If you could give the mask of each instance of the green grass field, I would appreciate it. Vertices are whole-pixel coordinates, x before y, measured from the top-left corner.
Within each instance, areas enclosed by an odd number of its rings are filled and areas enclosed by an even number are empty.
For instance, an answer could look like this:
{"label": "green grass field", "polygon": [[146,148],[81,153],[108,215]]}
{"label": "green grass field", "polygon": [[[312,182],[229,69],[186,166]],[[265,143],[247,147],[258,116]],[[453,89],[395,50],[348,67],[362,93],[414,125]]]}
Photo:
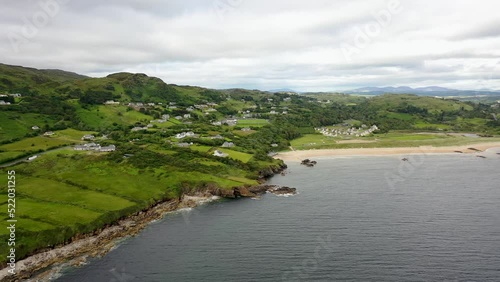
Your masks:
{"label": "green grass field", "polygon": [[0,111],[0,141],[5,141],[10,140],[16,138],[20,138],[24,137],[28,133],[34,132],[31,128],[33,126],[38,126],[42,129],[45,124],[51,126],[56,122],[50,116],[28,113],[20,115],[20,114],[13,112],[8,112]]}
{"label": "green grass field", "polygon": [[[223,189],[227,189],[237,186],[258,184],[256,180],[244,177],[247,172],[219,162],[201,157],[192,163],[212,168],[212,172],[184,171],[180,168],[167,166],[159,168],[139,169],[125,161],[119,164],[111,163],[105,159],[106,153],[79,152],[69,149],[60,149],[42,155],[37,159],[29,163],[23,163],[10,168],[16,170],[17,203],[16,214],[18,221],[17,232],[20,234],[18,256],[22,256],[36,249],[61,243],[78,233],[90,232],[105,224],[109,224],[121,217],[143,209],[160,200],[165,199],[177,198],[186,187],[202,187],[209,184],[214,184]],[[6,182],[0,184],[0,218],[7,219]],[[253,155],[230,150],[222,149],[232,157],[247,162]],[[80,137],[81,132],[69,130],[64,132],[66,137],[75,139]],[[11,149],[22,148],[26,143],[8,144]],[[8,234],[6,229],[0,231],[0,240],[4,240]],[[202,151],[209,150],[210,146],[198,146],[194,148]],[[176,152],[159,148],[160,151],[171,154]],[[0,247],[2,253],[6,252],[6,244]]]}
{"label": "green grass field", "polygon": [[189,149],[201,152],[206,153],[211,149],[213,148],[209,146],[199,145],[194,145],[189,147],[191,148]]}
{"label": "green grass field", "polygon": [[57,181],[48,179],[23,177],[19,182],[19,188],[17,189],[17,193],[28,198],[44,201],[70,205],[101,212],[119,210],[135,205],[135,203],[129,201],[118,197],[105,194],[89,190],[85,190],[78,187]]}
{"label": "green grass field", "polygon": [[115,106],[101,105],[92,107],[88,110],[81,107],[78,103],[74,103],[74,105],[77,109],[76,111],[83,123],[92,128],[97,130],[98,129],[108,127],[112,125],[113,123],[125,125],[132,125],[138,122],[142,122],[146,124],[153,119],[151,116],[146,115],[134,110],[127,110],[129,107],[120,105]]}
{"label": "green grass field", "polygon": [[473,109],[472,106],[465,103],[443,99],[431,97],[411,95],[391,94],[387,94],[374,97],[370,99],[370,106],[376,108],[380,110],[392,110],[402,106],[403,105],[411,105],[416,107],[428,109],[432,113],[440,112],[442,111],[447,112],[461,110],[469,111]]}
{"label": "green grass field", "polygon": [[354,138],[327,137],[320,134],[308,134],[291,141],[291,145],[295,150],[348,148],[366,148],[389,147],[407,147],[430,146],[444,146],[463,145],[471,143],[490,142],[500,141],[500,137],[490,138],[475,138],[453,135],[448,135],[444,133],[421,133],[391,132],[386,134],[380,134],[370,137]]}
{"label": "green grass field", "polygon": [[266,125],[269,124],[268,120],[262,119],[240,119],[237,121],[237,125],[240,127],[261,127]]}
{"label": "green grass field", "polygon": [[57,139],[66,141],[74,143],[81,142],[81,138],[85,135],[93,135],[97,137],[97,133],[93,131],[81,131],[74,129],[64,129],[66,130],[57,131],[55,136]]}
{"label": "green grass field", "polygon": [[239,160],[245,163],[249,161],[253,156],[250,154],[245,153],[232,150],[224,148],[219,148],[220,151],[229,155],[229,157],[234,159]]}
{"label": "green grass field", "polygon": [[15,151],[10,151],[6,152],[0,152],[0,164],[11,160],[14,160],[21,157],[21,156],[25,155],[25,152]]}
{"label": "green grass field", "polygon": [[24,139],[13,143],[2,145],[0,146],[0,150],[7,151],[30,152],[34,152],[40,150],[45,150],[56,147],[66,145],[73,143],[73,142],[66,140],[61,140],[56,136],[52,137],[38,136]]}

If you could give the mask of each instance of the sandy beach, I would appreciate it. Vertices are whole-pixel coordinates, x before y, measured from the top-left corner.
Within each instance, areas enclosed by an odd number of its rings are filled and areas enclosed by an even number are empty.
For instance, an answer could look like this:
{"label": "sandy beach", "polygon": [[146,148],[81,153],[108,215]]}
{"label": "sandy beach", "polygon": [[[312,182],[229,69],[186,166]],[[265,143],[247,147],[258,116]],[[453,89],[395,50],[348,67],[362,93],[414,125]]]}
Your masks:
{"label": "sandy beach", "polygon": [[456,153],[460,152],[467,153],[480,153],[479,151],[468,149],[470,148],[474,148],[481,151],[485,151],[489,149],[498,148],[500,149],[500,142],[489,142],[487,143],[478,143],[466,145],[447,146],[439,147],[428,146],[412,147],[379,148],[363,148],[341,149],[328,149],[304,150],[284,152],[278,154],[273,158],[278,158],[287,161],[300,161],[307,158],[329,157],[342,156],[374,156],[397,155],[422,154],[449,153]]}

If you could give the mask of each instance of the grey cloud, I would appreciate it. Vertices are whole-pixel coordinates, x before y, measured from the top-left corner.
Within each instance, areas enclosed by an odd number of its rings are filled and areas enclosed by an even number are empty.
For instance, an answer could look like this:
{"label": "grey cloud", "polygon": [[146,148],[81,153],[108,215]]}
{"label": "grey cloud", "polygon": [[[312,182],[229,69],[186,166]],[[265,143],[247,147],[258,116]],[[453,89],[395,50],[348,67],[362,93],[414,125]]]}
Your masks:
{"label": "grey cloud", "polygon": [[[216,88],[231,87],[261,88],[265,89],[287,87],[303,90],[328,90],[369,85],[413,84],[432,82],[445,85],[458,80],[469,81],[485,76],[484,72],[498,72],[500,66],[493,64],[481,67],[486,62],[500,60],[498,33],[494,27],[496,1],[483,1],[492,7],[479,7],[482,21],[490,24],[479,24],[467,18],[467,13],[475,7],[473,1],[440,1],[438,5],[431,1],[400,1],[405,8],[379,36],[372,38],[367,48],[360,48],[356,58],[351,62],[347,61],[339,48],[345,42],[352,44],[356,35],[354,29],[373,21],[372,13],[387,8],[387,1],[338,1],[316,0],[307,1],[221,0],[162,1],[154,0],[69,1],[58,14],[16,53],[12,49],[7,32],[18,32],[23,26],[22,17],[29,18],[40,9],[39,0],[6,2],[0,11],[0,58],[0,62],[44,68],[59,68],[91,75],[103,75],[124,70],[144,72],[161,78],[170,83],[192,84]],[[449,14],[442,14],[443,7],[449,7]],[[481,38],[481,44],[468,39]],[[464,24],[470,28],[462,33]],[[464,67],[457,70],[453,65],[459,65]],[[227,10],[217,11],[221,6]],[[447,34],[456,34],[447,38]]]}
{"label": "grey cloud", "polygon": [[450,37],[451,40],[457,41],[471,39],[484,39],[492,37],[500,37],[500,21],[494,21],[496,22],[491,22],[483,25],[470,28],[464,32],[455,35]]}

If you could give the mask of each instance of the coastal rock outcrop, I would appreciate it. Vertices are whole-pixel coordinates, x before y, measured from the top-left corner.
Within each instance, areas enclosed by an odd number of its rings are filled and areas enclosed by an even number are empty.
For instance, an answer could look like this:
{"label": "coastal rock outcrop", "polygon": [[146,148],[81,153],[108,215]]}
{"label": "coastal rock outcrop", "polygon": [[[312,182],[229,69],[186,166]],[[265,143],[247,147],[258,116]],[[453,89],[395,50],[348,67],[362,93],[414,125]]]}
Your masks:
{"label": "coastal rock outcrop", "polygon": [[255,197],[256,195],[255,193],[251,192],[248,188],[243,186],[244,187],[237,187],[233,189],[234,191],[234,195],[236,195],[238,197]]}
{"label": "coastal rock outcrop", "polygon": [[288,187],[284,186],[286,187],[276,187],[278,188],[268,190],[268,192],[278,195],[284,195],[291,194],[293,195],[297,193],[296,190],[296,188],[292,188]]}
{"label": "coastal rock outcrop", "polygon": [[234,194],[238,197],[254,197],[263,194],[267,192],[272,193],[277,195],[292,194],[296,194],[296,188],[292,188],[284,186],[270,185],[257,185],[259,186],[243,187],[234,188],[235,193]]}
{"label": "coastal rock outcrop", "polygon": [[260,180],[264,180],[273,176],[280,173],[286,169],[287,169],[287,165],[283,163],[281,164],[276,166],[272,166],[266,169],[259,171],[259,178]]}
{"label": "coastal rock outcrop", "polygon": [[308,167],[315,167],[313,166],[317,164],[317,162],[316,161],[312,161],[309,159],[304,159],[301,163],[301,165],[304,165]]}

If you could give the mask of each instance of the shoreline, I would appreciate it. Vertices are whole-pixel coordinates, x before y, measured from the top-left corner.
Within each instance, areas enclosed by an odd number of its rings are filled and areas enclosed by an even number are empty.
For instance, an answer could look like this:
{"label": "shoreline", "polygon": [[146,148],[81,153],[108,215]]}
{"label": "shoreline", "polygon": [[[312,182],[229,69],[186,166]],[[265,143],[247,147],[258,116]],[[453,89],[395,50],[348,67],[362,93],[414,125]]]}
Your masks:
{"label": "shoreline", "polygon": [[89,258],[100,257],[106,255],[109,251],[113,250],[120,241],[129,237],[135,236],[151,223],[162,219],[167,213],[178,211],[185,208],[192,208],[221,198],[207,191],[204,193],[196,193],[193,195],[183,195],[181,199],[168,200],[158,203],[150,208],[127,217],[110,226],[104,227],[90,234],[86,234],[70,243],[57,246],[53,249],[44,251],[30,256],[16,262],[16,267],[17,271],[15,277],[8,273],[6,268],[0,270],[0,281],[23,281],[26,279],[34,279],[34,281],[49,281],[58,275],[63,268],[70,266],[77,267],[85,264]]}
{"label": "shoreline", "polygon": [[281,152],[273,157],[285,161],[300,161],[307,158],[328,157],[333,157],[342,156],[346,157],[359,156],[386,156],[397,155],[420,154],[460,154],[456,151],[459,151],[465,154],[480,153],[479,151],[468,149],[470,148],[474,148],[483,152],[489,149],[496,148],[500,148],[500,142],[485,142],[481,143],[471,143],[467,145],[441,146],[439,147],[430,146],[410,147],[397,147],[361,148],[335,149],[322,149],[300,150],[295,151]]}
{"label": "shoreline", "polygon": [[120,242],[139,233],[150,224],[164,218],[167,214],[195,207],[221,199],[233,199],[258,196],[268,191],[278,194],[282,194],[282,190],[276,188],[276,186],[263,184],[262,182],[286,169],[286,165],[282,164],[278,167],[272,167],[260,172],[261,178],[260,184],[249,187],[245,186],[222,189],[214,186],[203,189],[185,193],[179,199],[168,199],[159,202],[142,211],[137,212],[117,221],[113,224],[105,226],[87,234],[77,234],[70,243],[58,245],[52,249],[40,251],[16,262],[16,275],[8,274],[8,266],[0,270],[0,282],[9,281],[51,281],[60,274],[61,270],[67,267],[76,267],[84,265],[90,259],[104,256],[118,246]]}

